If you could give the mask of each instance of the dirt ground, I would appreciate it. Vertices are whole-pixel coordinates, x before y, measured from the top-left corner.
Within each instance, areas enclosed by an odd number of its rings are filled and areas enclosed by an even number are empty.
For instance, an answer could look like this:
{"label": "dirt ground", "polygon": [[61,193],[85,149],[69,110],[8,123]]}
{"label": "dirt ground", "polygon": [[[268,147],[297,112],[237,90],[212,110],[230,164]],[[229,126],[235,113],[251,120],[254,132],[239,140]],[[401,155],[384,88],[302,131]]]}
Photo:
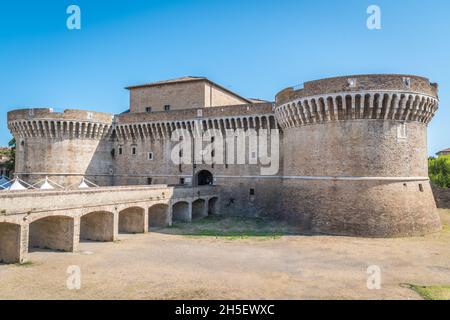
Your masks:
{"label": "dirt ground", "polygon": [[[450,210],[440,210],[445,229],[440,233],[424,237],[397,239],[371,239],[325,236],[292,235],[289,227],[272,223],[234,218],[205,220],[188,225],[184,224],[162,230],[156,230],[147,234],[120,234],[120,241],[108,243],[82,242],[78,253],[39,251],[30,253],[32,263],[23,265],[0,265],[0,299],[418,299],[422,298],[405,284],[430,285],[450,285]],[[375,264],[381,268],[381,290],[368,290],[367,285],[367,268]],[[66,283],[68,277],[67,268],[72,265],[79,266],[81,271],[81,290],[68,290]]]}

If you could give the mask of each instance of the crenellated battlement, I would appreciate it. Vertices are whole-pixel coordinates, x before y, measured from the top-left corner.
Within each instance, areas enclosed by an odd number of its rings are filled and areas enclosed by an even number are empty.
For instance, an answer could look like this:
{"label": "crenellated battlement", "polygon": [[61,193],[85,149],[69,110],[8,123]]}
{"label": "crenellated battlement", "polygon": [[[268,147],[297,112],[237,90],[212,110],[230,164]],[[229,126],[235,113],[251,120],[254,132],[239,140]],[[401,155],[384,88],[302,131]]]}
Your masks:
{"label": "crenellated battlement", "polygon": [[428,124],[438,109],[437,84],[430,84],[428,79],[413,76],[391,75],[375,75],[371,76],[354,76],[334,78],[307,82],[304,88],[296,91],[290,88],[281,91],[277,96],[277,105],[275,109],[275,114],[281,127],[286,128],[298,126],[344,120],[367,119],[411,121],[415,121]]}
{"label": "crenellated battlement", "polygon": [[277,124],[273,112],[271,103],[262,103],[260,104],[252,104],[211,108],[191,109],[167,112],[145,113],[131,113],[120,115],[115,118],[115,123],[114,127],[116,135],[120,141],[129,140],[143,140],[150,139],[154,140],[165,139],[170,139],[172,132],[177,129],[185,129],[192,133],[199,133],[203,131],[213,129],[223,132],[227,129],[241,129],[246,130],[252,128],[257,130],[262,129],[277,129]]}
{"label": "crenellated battlement", "polygon": [[20,138],[30,138],[35,137],[55,139],[61,138],[78,139],[101,139],[107,136],[111,132],[112,126],[112,115],[105,113],[77,110],[64,110],[64,112],[55,112],[50,108],[44,109],[25,109],[12,111],[8,113],[8,127],[15,137]]}

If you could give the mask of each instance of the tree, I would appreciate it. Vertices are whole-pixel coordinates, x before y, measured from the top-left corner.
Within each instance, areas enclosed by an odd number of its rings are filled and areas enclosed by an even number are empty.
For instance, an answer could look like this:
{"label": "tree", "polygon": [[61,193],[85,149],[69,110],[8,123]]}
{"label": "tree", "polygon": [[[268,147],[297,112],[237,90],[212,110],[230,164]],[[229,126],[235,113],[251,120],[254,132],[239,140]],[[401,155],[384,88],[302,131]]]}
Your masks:
{"label": "tree", "polygon": [[10,150],[9,156],[10,158],[8,162],[7,163],[7,167],[10,174],[14,171],[15,167],[15,163],[16,147],[16,142],[15,138],[14,138],[10,140],[8,144],[11,149]]}
{"label": "tree", "polygon": [[431,182],[441,187],[446,188],[450,188],[450,155],[445,155],[447,156],[442,156],[435,158],[430,157],[428,161],[429,171],[429,175]]}

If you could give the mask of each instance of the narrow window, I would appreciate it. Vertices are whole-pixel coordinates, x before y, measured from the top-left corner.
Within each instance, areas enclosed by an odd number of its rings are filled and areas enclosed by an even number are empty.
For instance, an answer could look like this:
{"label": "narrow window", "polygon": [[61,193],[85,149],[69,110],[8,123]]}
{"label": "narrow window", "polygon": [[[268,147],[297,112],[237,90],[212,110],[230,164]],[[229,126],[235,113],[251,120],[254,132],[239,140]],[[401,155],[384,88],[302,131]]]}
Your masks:
{"label": "narrow window", "polygon": [[419,188],[420,192],[424,192],[424,189],[422,184],[419,184]]}
{"label": "narrow window", "polygon": [[254,196],[255,194],[255,189],[253,188],[251,188],[249,192],[250,196]]}
{"label": "narrow window", "polygon": [[122,155],[123,154],[123,150],[122,146],[119,146],[118,151],[119,155]]}
{"label": "narrow window", "polygon": [[137,149],[134,145],[132,148],[132,155],[136,155],[137,153]]}
{"label": "narrow window", "polygon": [[154,159],[153,156],[153,152],[149,152],[148,155],[148,160],[153,160]]}
{"label": "narrow window", "polygon": [[147,113],[151,113],[152,111],[152,107],[146,107],[146,111]]}
{"label": "narrow window", "polygon": [[183,185],[185,184],[185,178],[180,178],[180,184]]}
{"label": "narrow window", "polygon": [[407,128],[406,123],[402,123],[397,126],[397,139],[406,139],[407,137]]}
{"label": "narrow window", "polygon": [[411,78],[407,77],[403,77],[403,81],[405,86],[408,88],[412,87],[411,86]]}
{"label": "narrow window", "polygon": [[147,185],[152,185],[152,178],[148,177],[150,178],[147,178]]}
{"label": "narrow window", "polygon": [[164,108],[165,111],[170,111],[171,106],[169,105],[165,105]]}
{"label": "narrow window", "polygon": [[183,165],[179,164],[179,172],[182,172],[182,166]]}

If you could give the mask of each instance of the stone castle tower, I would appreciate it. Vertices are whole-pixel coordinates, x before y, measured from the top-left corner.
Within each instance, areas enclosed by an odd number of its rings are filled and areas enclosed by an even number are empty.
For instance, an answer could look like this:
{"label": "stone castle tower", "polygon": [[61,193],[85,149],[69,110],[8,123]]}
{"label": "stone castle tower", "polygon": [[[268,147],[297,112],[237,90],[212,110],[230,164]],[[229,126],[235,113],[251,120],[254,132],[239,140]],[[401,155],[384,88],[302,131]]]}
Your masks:
{"label": "stone castle tower", "polygon": [[[299,91],[289,87],[277,94],[275,103],[245,98],[205,78],[189,77],[130,87],[130,111],[114,116],[102,113],[74,110],[57,113],[50,109],[29,109],[13,111],[8,114],[8,125],[17,142],[16,174],[31,183],[47,176],[65,186],[77,186],[83,176],[100,185],[189,184],[214,183],[220,187],[220,213],[273,217],[287,220],[306,230],[330,234],[383,237],[421,235],[437,231],[441,228],[428,178],[426,134],[427,126],[438,108],[437,85],[422,77],[403,75],[361,75],[333,78],[308,82]],[[173,164],[172,159],[175,142],[172,135],[175,129],[183,129],[193,134],[212,128],[224,136],[227,130],[280,132],[279,165],[275,174],[261,175],[262,162],[250,160],[259,151],[251,149],[249,138],[245,142],[247,157],[245,164],[223,163]],[[220,152],[224,159],[234,151],[227,145],[210,153],[213,160]],[[271,147],[272,155],[277,151]]]}

